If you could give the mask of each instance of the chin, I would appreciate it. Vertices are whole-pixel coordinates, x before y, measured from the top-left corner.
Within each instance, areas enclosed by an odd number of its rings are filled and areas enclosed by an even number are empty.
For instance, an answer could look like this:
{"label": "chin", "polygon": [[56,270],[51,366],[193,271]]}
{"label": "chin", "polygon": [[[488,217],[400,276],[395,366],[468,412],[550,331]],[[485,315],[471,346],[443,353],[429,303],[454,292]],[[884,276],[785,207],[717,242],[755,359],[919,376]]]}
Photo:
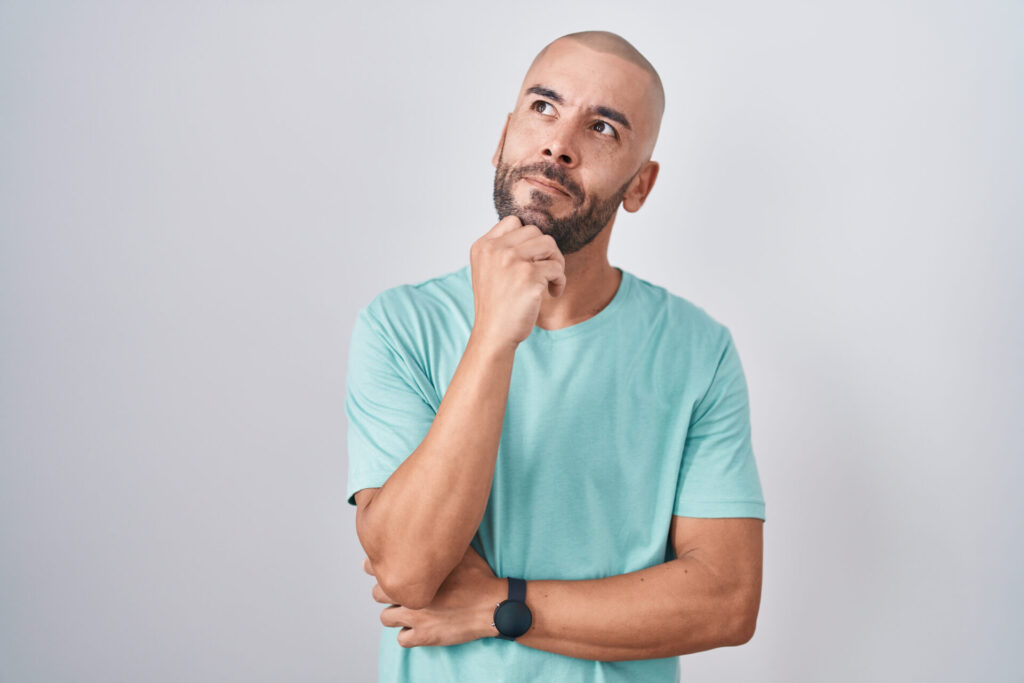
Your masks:
{"label": "chin", "polygon": [[545,233],[549,232],[551,223],[551,216],[546,212],[529,208],[517,209],[514,213],[519,218],[523,225],[536,225],[541,231]]}

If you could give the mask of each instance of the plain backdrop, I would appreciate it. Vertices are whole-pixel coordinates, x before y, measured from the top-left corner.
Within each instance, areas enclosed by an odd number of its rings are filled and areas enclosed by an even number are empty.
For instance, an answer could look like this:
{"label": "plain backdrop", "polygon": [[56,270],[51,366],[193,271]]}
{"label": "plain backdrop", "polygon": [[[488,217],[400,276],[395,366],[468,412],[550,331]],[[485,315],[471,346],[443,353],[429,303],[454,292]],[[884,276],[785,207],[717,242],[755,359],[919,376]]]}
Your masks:
{"label": "plain backdrop", "polygon": [[639,214],[621,212],[611,240],[610,261],[703,307],[733,332],[750,387],[753,441],[767,503],[763,599],[757,633],[750,644],[682,657],[686,681],[1020,681],[1024,484],[1022,275],[1024,200],[1024,5],[1019,2],[476,2],[68,2],[0,1],[0,678],[4,683],[142,681],[375,681],[380,621],[344,491],[347,472],[344,397],[348,339],[356,311],[383,289],[432,277],[468,264],[469,245],[494,224],[491,156],[530,59],[548,40],[579,29],[612,29],[637,46],[661,73],[668,101],[655,158],[663,164],[657,185]]}

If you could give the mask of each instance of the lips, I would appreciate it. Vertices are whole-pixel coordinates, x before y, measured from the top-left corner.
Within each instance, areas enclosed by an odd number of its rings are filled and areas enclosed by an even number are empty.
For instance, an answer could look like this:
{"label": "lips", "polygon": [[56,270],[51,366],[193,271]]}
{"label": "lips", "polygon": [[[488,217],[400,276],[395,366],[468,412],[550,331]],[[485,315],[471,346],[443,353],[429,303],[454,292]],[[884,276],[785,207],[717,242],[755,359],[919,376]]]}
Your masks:
{"label": "lips", "polygon": [[534,177],[525,177],[524,179],[533,184],[544,188],[554,192],[569,196],[567,192],[559,186],[545,179]]}

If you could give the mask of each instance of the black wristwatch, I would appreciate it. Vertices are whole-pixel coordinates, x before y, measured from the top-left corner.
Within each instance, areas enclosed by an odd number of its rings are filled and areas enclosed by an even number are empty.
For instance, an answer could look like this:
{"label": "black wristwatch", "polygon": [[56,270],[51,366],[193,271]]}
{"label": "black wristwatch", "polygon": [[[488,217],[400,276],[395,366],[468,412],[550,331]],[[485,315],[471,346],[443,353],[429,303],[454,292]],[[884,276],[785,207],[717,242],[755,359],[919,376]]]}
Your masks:
{"label": "black wristwatch", "polygon": [[509,587],[508,592],[508,599],[497,604],[492,624],[500,633],[494,637],[513,641],[528,631],[532,623],[532,614],[525,602],[526,592],[526,581],[522,579],[508,578]]}

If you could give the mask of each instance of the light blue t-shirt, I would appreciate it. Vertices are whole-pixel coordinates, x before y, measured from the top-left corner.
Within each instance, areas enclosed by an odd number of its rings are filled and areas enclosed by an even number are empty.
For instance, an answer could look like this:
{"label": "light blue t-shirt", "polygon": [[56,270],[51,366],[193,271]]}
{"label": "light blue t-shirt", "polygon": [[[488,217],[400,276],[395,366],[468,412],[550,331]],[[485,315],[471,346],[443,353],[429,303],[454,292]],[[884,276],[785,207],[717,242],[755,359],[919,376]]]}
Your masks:
{"label": "light blue t-shirt", "polygon": [[[620,268],[623,277],[613,300],[595,316],[567,328],[548,330],[538,327],[517,347],[491,493],[479,530],[471,543],[499,577],[571,580],[600,578],[637,571],[675,558],[668,534],[672,516],[764,518],[764,501],[752,449],[746,379],[729,330],[697,306]],[[350,505],[359,489],[381,486],[425,437],[466,346],[475,315],[469,264],[449,274],[382,292],[358,313],[351,339],[346,400],[349,469],[347,491]],[[399,628],[383,627],[379,652],[380,682],[487,683],[538,681],[573,683],[679,681],[679,658],[604,662],[570,657],[491,637],[447,647],[402,647],[397,640]]]}

